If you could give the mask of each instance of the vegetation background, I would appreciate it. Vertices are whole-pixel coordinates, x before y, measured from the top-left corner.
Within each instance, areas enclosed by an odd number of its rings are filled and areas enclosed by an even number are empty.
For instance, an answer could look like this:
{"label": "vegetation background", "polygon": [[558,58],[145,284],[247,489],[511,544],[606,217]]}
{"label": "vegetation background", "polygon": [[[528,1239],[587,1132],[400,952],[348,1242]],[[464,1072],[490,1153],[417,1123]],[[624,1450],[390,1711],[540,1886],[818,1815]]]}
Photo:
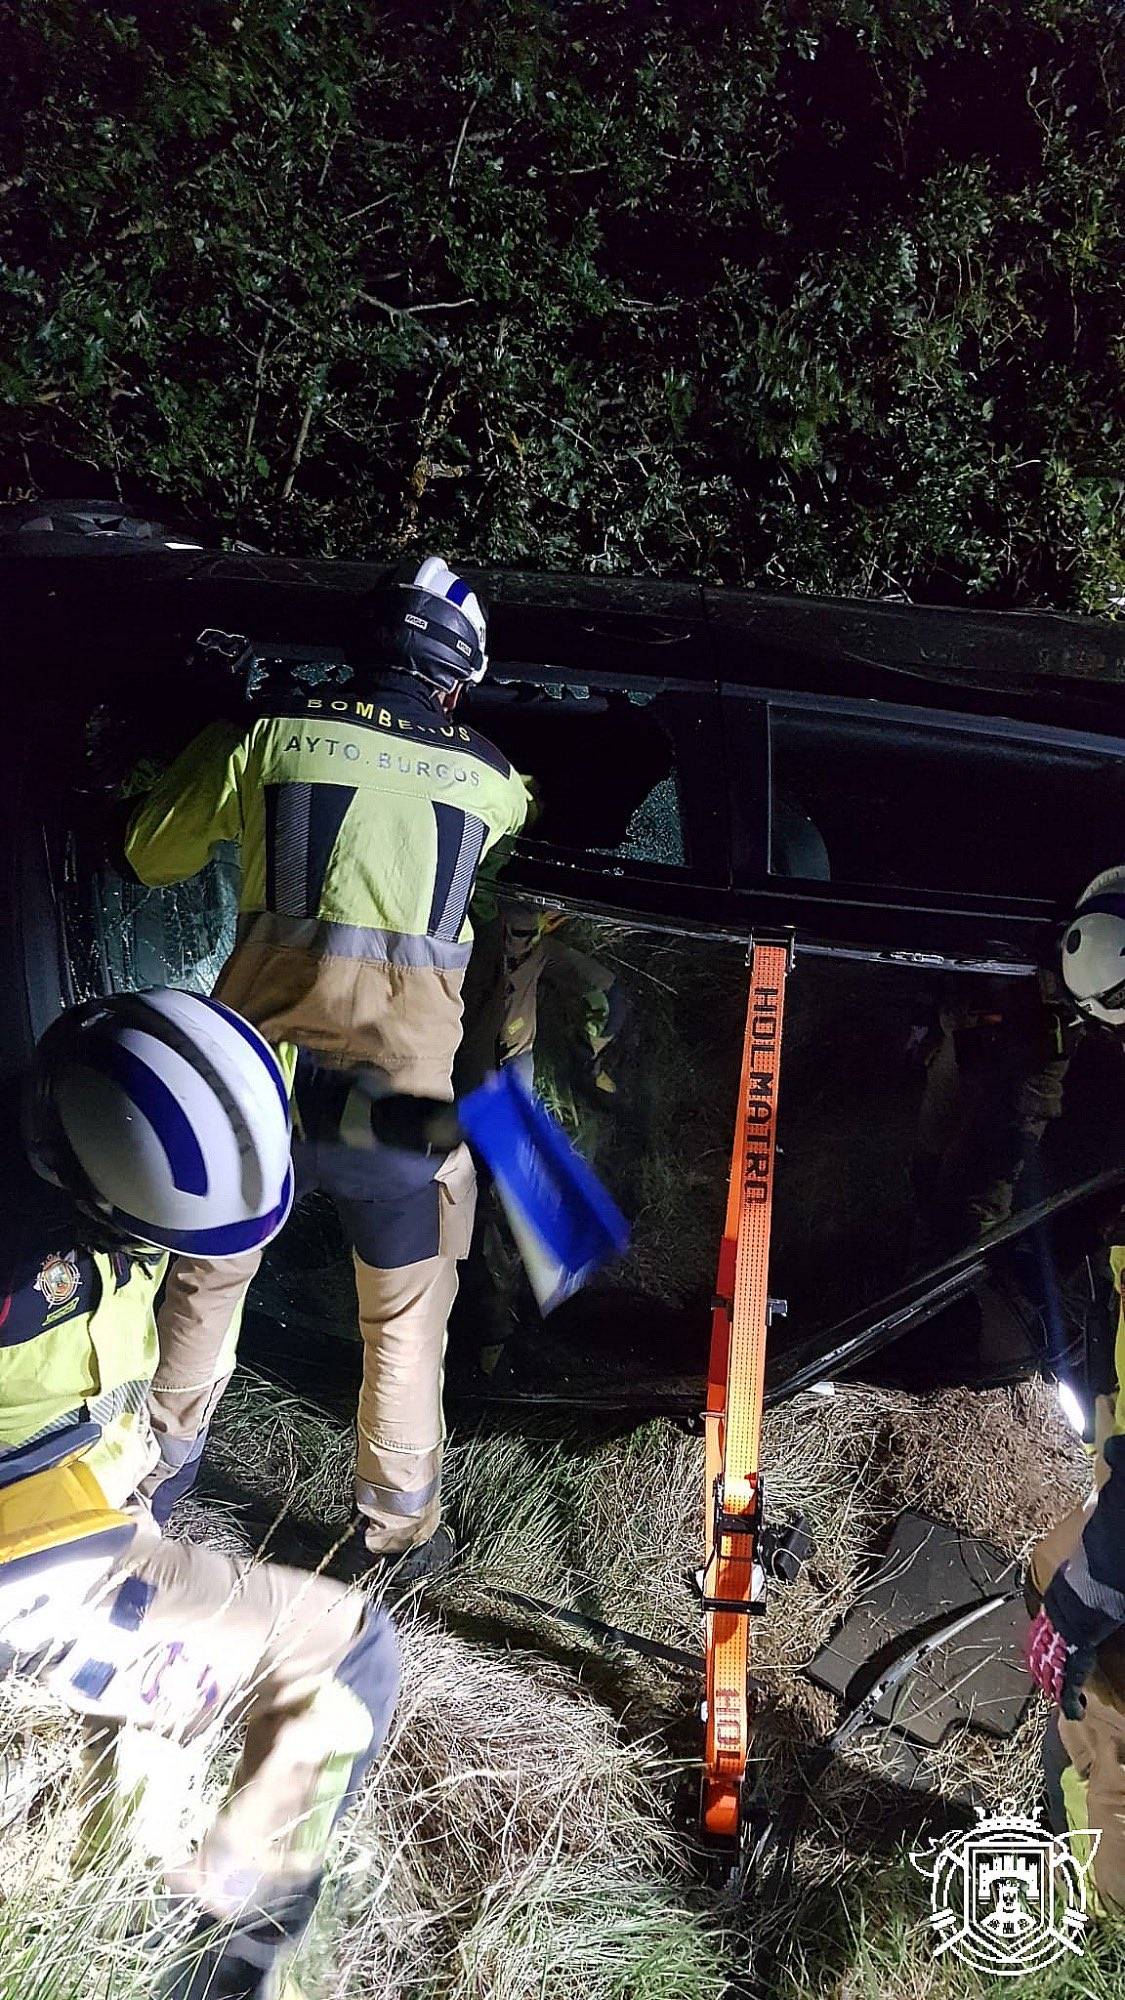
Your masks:
{"label": "vegetation background", "polygon": [[0,492],[13,499],[46,488],[161,492],[224,533],[283,551],[380,552],[419,538],[461,556],[547,568],[697,574],[763,587],[1112,610],[1124,599],[1121,289],[1125,159],[1121,8],[1111,0],[456,0],[195,0],[187,6],[18,0],[6,10],[0,108]]}
{"label": "vegetation background", "polygon": [[[48,492],[170,500],[214,534],[284,551],[380,555],[418,541],[489,564],[707,576],[767,588],[1116,611],[1125,605],[1122,276],[1125,229],[1122,8],[1110,0],[224,0],[9,0],[0,22],[0,499]],[[665,1424],[617,1437],[459,1439],[450,1456],[465,1552],[440,1605],[408,1630],[409,1689],[385,1767],[339,1845],[305,1977],[328,2000],[721,2000],[732,1960],[769,1964],[755,1990],[778,2000],[984,2000],[995,1984],[933,1955],[925,1884],[907,1866],[876,1767],[843,1768],[812,1795],[784,1896],[737,1911],[703,1891],[669,1797],[698,1749],[696,1684],[596,1652],[546,1619],[513,1626],[497,1587],[538,1591],[679,1645],[694,1644],[702,1471],[698,1441]],[[1088,1484],[1088,1466],[1038,1389],[919,1400],[853,1385],[833,1399],[799,1398],[767,1422],[766,1477],[776,1507],[809,1512],[816,1562],[763,1622],[757,1653],[782,1769],[804,1795],[803,1760],[839,1719],[802,1670],[869,1573],[872,1553],[905,1505],[928,1507],[1022,1555],[1040,1524],[1045,1464],[1060,1500]],[[151,1858],[141,1846],[74,1887],[76,1730],[24,1680],[0,1690],[0,1989],[7,2000],[129,2000],[152,1991]],[[243,1379],[223,1404],[213,1456],[260,1476],[262,1503],[346,1518],[351,1442],[307,1409]],[[970,1777],[982,1802],[1038,1800],[1039,1710],[1003,1755],[951,1741],[934,1788]],[[1108,1999],[1122,1990],[1121,1931],[1102,1929],[1083,1959],[1008,1988],[1028,2000]],[[249,1546],[244,1525],[211,1497],[178,1530]],[[156,1782],[160,1840],[177,1831],[170,1792]]]}

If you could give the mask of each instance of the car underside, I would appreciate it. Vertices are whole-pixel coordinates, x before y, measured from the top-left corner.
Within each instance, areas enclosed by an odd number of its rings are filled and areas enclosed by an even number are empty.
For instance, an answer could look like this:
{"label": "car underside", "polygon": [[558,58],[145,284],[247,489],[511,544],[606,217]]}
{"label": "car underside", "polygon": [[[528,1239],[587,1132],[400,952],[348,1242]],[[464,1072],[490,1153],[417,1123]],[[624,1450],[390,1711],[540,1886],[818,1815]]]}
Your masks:
{"label": "car underside", "polygon": [[[1064,1106],[1019,1182],[1011,1215],[981,1239],[937,1239],[910,1180],[926,1034],[943,1002],[985,980],[1024,1001],[1077,891],[1113,860],[1125,813],[1124,634],[1087,620],[763,597],[662,581],[467,572],[493,605],[491,674],[465,711],[537,784],[542,811],[505,877],[512,895],[564,915],[586,954],[607,959],[628,1002],[628,1028],[614,1054],[618,1110],[584,1100],[565,1001],[546,989],[537,1054],[540,1082],[635,1217],[629,1261],[542,1324],[495,1230],[489,1306],[475,1290],[454,1331],[450,1368],[464,1400],[618,1412],[699,1410],[751,938],[784,937],[795,953],[782,1089],[775,1288],[789,1303],[770,1338],[770,1394],[778,1396],[848,1369],[876,1366],[900,1379],[997,1379],[1040,1367],[1080,1375],[1105,1306],[1098,1246],[1121,1201],[1122,1062],[1112,1036],[1089,1036],[1070,1065]],[[387,577],[387,564],[303,562],[169,545],[170,537],[80,533],[9,534],[0,552],[9,617],[8,776],[0,806],[4,910],[3,1050],[10,1070],[68,1001],[169,980],[208,990],[227,952],[237,907],[237,863],[222,851],[195,881],[158,893],[129,882],[109,858],[130,798],[211,719],[249,717],[264,698],[313,689],[325,707],[355,680],[350,654],[357,598]],[[345,1407],[355,1366],[342,1239],[331,1213],[315,1204],[295,1217],[258,1282],[247,1332],[258,1363]]]}

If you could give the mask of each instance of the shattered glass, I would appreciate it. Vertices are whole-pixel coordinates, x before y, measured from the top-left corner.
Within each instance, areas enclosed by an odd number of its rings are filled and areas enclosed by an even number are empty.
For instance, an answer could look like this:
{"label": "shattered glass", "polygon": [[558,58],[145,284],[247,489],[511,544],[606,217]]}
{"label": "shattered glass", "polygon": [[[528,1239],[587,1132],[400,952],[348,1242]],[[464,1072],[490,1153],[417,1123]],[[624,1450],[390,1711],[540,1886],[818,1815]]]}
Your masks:
{"label": "shattered glass", "polygon": [[679,796],[675,778],[671,774],[658,783],[634,811],[629,821],[624,840],[615,851],[625,860],[682,867],[686,864]]}
{"label": "shattered glass", "polygon": [[535,784],[538,812],[520,840],[527,851],[568,849],[627,862],[683,868],[690,864],[681,805],[675,730],[671,714],[658,694],[644,689],[608,690],[577,682],[561,684],[498,677],[495,685],[476,698],[472,719]]}
{"label": "shattered glass", "polygon": [[86,871],[72,849],[67,868],[62,911],[67,955],[77,1000],[86,1000],[110,992],[129,991],[166,983],[209,994],[233,945],[237,915],[239,872],[237,848],[224,843],[205,870],[189,881],[164,889],[150,889],[126,880],[109,865]]}

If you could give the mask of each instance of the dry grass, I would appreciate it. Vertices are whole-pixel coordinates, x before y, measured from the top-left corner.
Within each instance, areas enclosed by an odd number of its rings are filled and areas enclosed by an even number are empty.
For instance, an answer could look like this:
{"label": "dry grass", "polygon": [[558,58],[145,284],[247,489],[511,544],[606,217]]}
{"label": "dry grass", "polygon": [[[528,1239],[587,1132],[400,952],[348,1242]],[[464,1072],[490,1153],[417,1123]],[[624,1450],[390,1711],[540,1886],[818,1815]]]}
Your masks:
{"label": "dry grass", "polygon": [[1090,1464],[1059,1412],[1053,1388],[1038,1380],[982,1394],[953,1389],[923,1398],[888,1397],[883,1439],[887,1479],[905,1504],[931,1511],[997,1544],[1013,1557],[1023,1557],[1048,1520],[1057,1519],[1085,1497],[1091,1482]]}
{"label": "dry grass", "polygon": [[[670,1423],[653,1423],[625,1435],[487,1434],[456,1443],[450,1453],[450,1492],[466,1541],[460,1568],[436,1595],[449,1621],[484,1619],[492,1647],[507,1644],[504,1667],[527,1677],[534,1704],[557,1704],[540,1725],[522,1709],[517,1739],[532,1770],[544,1750],[565,1745],[543,1796],[572,1789],[588,1831],[594,1797],[608,1799],[597,1863],[613,1873],[637,1799],[610,1794],[585,1721],[578,1734],[560,1718],[582,1695],[582,1678],[598,1693],[590,1713],[619,1718],[612,1739],[620,1755],[622,1738],[649,1759],[645,1811],[673,1846],[661,1849],[660,1869],[689,1858],[689,1844],[670,1835],[669,1788],[644,1736],[658,1729],[666,1767],[695,1744],[697,1691],[688,1677],[620,1654],[609,1661],[581,1634],[496,1605],[494,1585],[520,1588],[688,1648],[700,1637],[694,1588],[702,1528],[702,1444]],[[770,1615],[756,1627],[755,1670],[770,1690],[769,1748],[776,1792],[797,1780],[812,1747],[830,1733],[840,1713],[835,1699],[809,1685],[803,1670],[861,1588],[902,1508],[919,1506],[1020,1554],[1041,1524],[1044,1483],[1060,1513],[1086,1490],[1088,1465],[1042,1386],[917,1397],[854,1384],[829,1399],[807,1394],[768,1414],[764,1442],[767,1506],[774,1519],[806,1512],[813,1528],[815,1559],[797,1585],[773,1592]],[[800,1839],[786,1907],[754,1912],[759,1937],[790,1929],[792,1909],[823,1901],[822,1971],[834,1964],[845,1880],[867,1884],[866,1835],[885,1807],[877,1750],[861,1746],[820,1780]],[[925,1777],[934,1789],[969,1784],[982,1805],[1013,1797],[1027,1807],[1037,1798],[1040,1719],[1034,1712],[1009,1745],[961,1731],[932,1755]],[[493,1795],[482,1820],[470,1814],[472,1868],[486,1882],[490,1938],[509,1890],[513,1921],[524,1943],[545,1924],[542,1883],[536,1890],[537,1928],[522,1919],[525,1875],[496,1878],[496,1850],[482,1835],[498,1805]],[[303,1464],[291,1461],[300,1505],[314,1487],[334,1518],[340,1497],[333,1483],[347,1463],[332,1427],[315,1418],[304,1433]],[[488,1742],[476,1768],[507,1770],[472,1690],[460,1721],[462,1744]],[[450,1722],[426,1731],[424,1681],[409,1723],[427,1742],[426,1769],[435,1768]],[[419,1618],[410,1645],[445,1648],[456,1642]],[[774,1974],[780,1991],[797,1973],[783,1951]],[[484,1978],[481,1966],[458,1947],[462,1977]],[[812,1979],[813,1933],[804,1924],[804,1978]],[[640,1851],[633,1880],[638,1890],[655,1856]],[[581,1857],[560,1846],[551,1866],[582,1866]],[[536,1875],[522,1836],[508,1850]],[[469,1985],[465,1993],[508,1993],[504,1984]],[[915,1909],[921,1912],[921,1886],[907,1877]]]}
{"label": "dry grass", "polygon": [[[728,1962],[753,1941],[773,1947],[768,1992],[850,2000],[977,1991],[954,1971],[934,1974],[923,1929],[924,1887],[874,1835],[883,1800],[877,1758],[861,1751],[817,1780],[782,1903],[752,1907],[739,1944],[728,1927],[732,1914],[694,1879],[691,1833],[675,1816],[676,1781],[695,1744],[697,1689],[687,1674],[600,1650],[581,1635],[501,1606],[495,1585],[527,1589],[687,1648],[700,1637],[693,1585],[703,1520],[701,1440],[660,1422],[625,1435],[479,1435],[452,1444],[449,1490],[463,1529],[464,1553],[451,1579],[404,1615],[405,1692],[384,1762],[342,1837],[302,1977],[317,2000],[720,2000]],[[1043,1466],[1057,1513],[1084,1491],[1089,1471],[1042,1388],[948,1393],[924,1399],[858,1386],[827,1399],[806,1395],[769,1414],[764,1442],[768,1509],[776,1519],[802,1509],[813,1524],[815,1559],[796,1586],[774,1589],[769,1617],[757,1625],[755,1670],[772,1693],[767,1743],[777,1787],[793,1782],[839,1716],[834,1698],[811,1688],[802,1671],[855,1596],[901,1508],[919,1505],[1020,1553],[1039,1525]],[[6,2000],[140,2000],[147,1979],[134,1938],[147,1877],[136,1852],[110,1858],[92,1887],[60,1897],[76,1823],[72,1796],[78,1732],[31,1687],[7,1683],[0,1709],[5,1863],[0,1922],[0,1992]],[[351,1442],[333,1423],[258,1380],[241,1376],[223,1404],[212,1455],[278,1510],[318,1516],[331,1527],[347,1519]],[[1007,1746],[965,1735],[935,1754],[930,1782],[970,1781],[982,1803],[1036,1799],[1039,1722],[1033,1717]],[[195,1500],[177,1516],[177,1532],[246,1549],[251,1539],[236,1509]],[[46,1977],[44,1956],[67,1968],[80,1913],[98,1985]],[[1110,1992],[1100,1960],[1091,1960],[1090,1993]]]}
{"label": "dry grass", "polygon": [[402,1703],[379,1781],[350,1825],[336,1871],[337,1908],[314,1953],[324,1969],[315,1990],[326,1995],[501,1995],[522,2000],[542,1991],[570,1996],[642,1994],[635,1955],[665,1950],[684,1967],[683,1994],[717,1994],[721,1986],[718,1940],[689,1902],[684,1864],[662,1803],[657,1760],[645,1747],[627,1745],[602,1705],[585,1693],[574,1675],[519,1649],[500,1655],[415,1618],[403,1632],[407,1671]]}

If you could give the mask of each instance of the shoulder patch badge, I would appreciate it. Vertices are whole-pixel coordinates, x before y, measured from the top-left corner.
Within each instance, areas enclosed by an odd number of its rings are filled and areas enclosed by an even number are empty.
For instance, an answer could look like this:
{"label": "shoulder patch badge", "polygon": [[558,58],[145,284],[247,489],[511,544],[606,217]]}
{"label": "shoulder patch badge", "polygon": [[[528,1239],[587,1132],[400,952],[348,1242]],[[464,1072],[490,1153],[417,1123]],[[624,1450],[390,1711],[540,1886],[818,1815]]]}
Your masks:
{"label": "shoulder patch badge", "polygon": [[51,1310],[69,1304],[79,1292],[80,1274],[77,1263],[71,1258],[54,1254],[45,1259],[34,1283],[34,1289],[41,1293]]}

